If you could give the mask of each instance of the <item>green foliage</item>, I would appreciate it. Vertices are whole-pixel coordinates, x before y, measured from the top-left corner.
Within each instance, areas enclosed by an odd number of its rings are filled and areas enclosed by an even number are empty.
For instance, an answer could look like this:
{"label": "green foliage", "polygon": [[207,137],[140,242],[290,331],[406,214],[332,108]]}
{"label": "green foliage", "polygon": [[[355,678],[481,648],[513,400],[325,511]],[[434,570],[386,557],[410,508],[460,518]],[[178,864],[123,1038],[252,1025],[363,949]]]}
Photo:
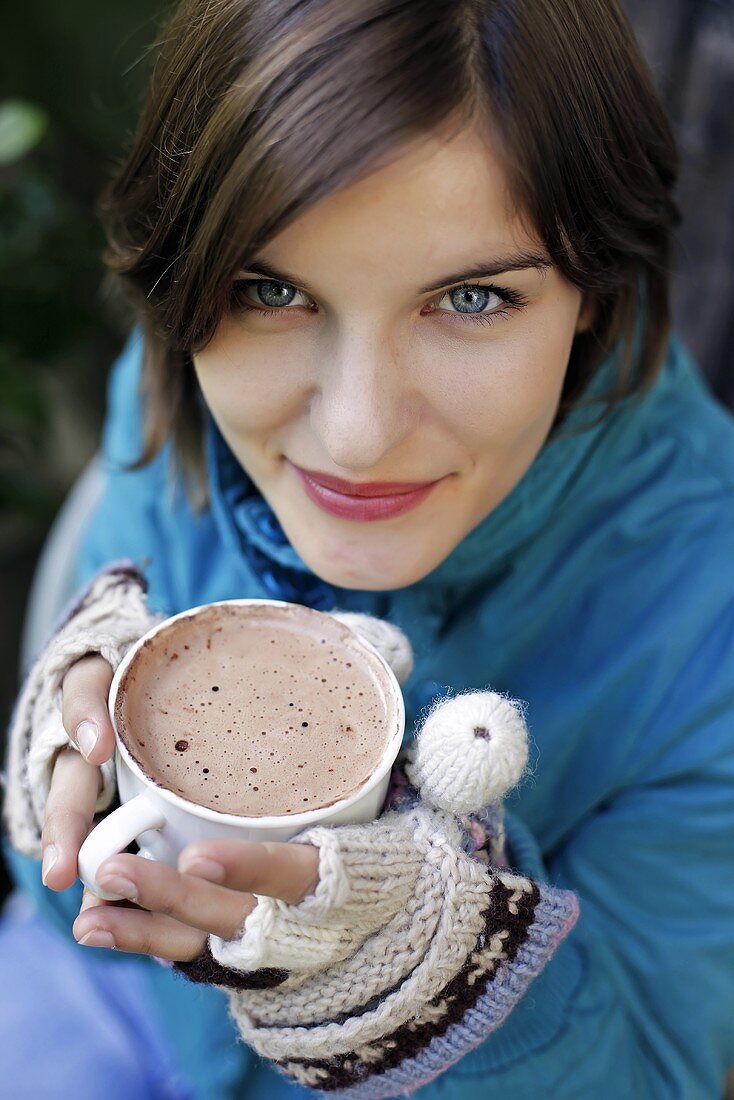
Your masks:
{"label": "green foliage", "polygon": [[19,100],[8,100],[0,105],[0,166],[8,165],[22,158],[39,142],[48,126],[48,119],[46,113],[37,107]]}

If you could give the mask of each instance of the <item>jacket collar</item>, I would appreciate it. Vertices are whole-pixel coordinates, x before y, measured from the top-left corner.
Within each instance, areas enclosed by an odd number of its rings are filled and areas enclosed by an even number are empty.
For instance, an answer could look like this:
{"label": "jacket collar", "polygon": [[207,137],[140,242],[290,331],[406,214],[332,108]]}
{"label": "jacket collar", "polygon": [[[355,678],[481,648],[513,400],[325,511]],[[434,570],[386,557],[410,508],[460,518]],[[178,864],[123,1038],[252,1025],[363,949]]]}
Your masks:
{"label": "jacket collar", "polygon": [[[454,548],[434,570],[409,588],[423,592],[433,602],[443,603],[450,592],[453,599],[463,590],[502,572],[524,546],[536,537],[558,509],[572,506],[573,487],[582,480],[586,485],[604,455],[638,430],[661,380],[646,394],[625,398],[601,424],[593,424],[601,412],[600,399],[612,388],[619,368],[619,347],[599,367],[582,394],[589,407],[575,406],[566,418],[559,436],[551,434],[518,484],[498,506]],[[240,465],[205,406],[207,463],[213,515],[225,541],[237,554],[245,558],[274,598],[292,599],[319,607],[349,606],[348,590],[338,589],[317,577],[289,543],[272,509]],[[364,607],[374,607],[375,593],[370,592]],[[671,337],[672,351],[679,351],[677,340]]]}

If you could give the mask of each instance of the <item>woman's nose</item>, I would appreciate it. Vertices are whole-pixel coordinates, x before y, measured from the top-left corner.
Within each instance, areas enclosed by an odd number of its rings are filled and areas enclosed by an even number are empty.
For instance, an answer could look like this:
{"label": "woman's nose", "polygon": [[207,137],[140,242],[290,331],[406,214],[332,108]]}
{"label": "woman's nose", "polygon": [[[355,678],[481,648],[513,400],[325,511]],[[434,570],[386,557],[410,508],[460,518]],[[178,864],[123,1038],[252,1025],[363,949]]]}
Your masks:
{"label": "woman's nose", "polygon": [[319,386],[311,404],[311,422],[325,452],[337,468],[355,473],[372,471],[398,475],[400,471],[390,470],[388,458],[383,467],[383,460],[412,430],[412,409],[416,407],[415,395],[411,398],[405,383],[405,368],[384,345],[373,344],[356,350],[352,344],[348,354],[342,354],[321,373]]}

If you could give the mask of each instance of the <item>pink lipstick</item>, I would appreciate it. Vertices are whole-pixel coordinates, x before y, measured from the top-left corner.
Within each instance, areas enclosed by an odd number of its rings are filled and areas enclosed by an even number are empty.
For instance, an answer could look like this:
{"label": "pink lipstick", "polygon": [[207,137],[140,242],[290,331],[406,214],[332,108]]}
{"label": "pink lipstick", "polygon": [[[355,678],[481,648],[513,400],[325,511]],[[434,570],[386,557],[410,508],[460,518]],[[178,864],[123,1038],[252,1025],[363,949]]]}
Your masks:
{"label": "pink lipstick", "polygon": [[390,518],[403,514],[420,504],[443,478],[430,482],[383,482],[351,483],[335,477],[304,469],[290,463],[302,483],[309,498],[330,514],[343,518],[366,521]]}

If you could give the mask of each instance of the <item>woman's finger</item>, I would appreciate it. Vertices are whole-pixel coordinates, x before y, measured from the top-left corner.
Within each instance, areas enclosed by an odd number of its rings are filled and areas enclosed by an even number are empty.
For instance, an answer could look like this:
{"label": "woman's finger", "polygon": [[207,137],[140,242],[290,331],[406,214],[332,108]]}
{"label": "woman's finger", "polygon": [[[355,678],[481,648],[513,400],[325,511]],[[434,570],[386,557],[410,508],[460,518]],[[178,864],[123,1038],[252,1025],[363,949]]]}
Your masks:
{"label": "woman's finger", "polygon": [[207,934],[166,915],[148,912],[144,909],[119,907],[114,905],[101,905],[88,908],[77,917],[73,925],[73,933],[82,946],[115,948],[122,951],[155,956],[172,961],[191,961],[201,953],[207,940]]}
{"label": "woman's finger", "polygon": [[164,863],[127,853],[121,853],[105,860],[98,869],[97,881],[102,888],[126,898],[147,910],[169,916],[197,929],[229,939],[241,929],[246,917],[255,906],[256,900],[252,895],[225,888],[195,876],[182,873]]}
{"label": "woman's finger", "polygon": [[67,889],[76,880],[78,871],[77,859],[79,851],[91,828],[95,807],[101,787],[101,772],[97,766],[87,763],[73,747],[67,746],[58,752],[54,766],[49,794],[46,803],[41,839],[43,858],[42,876],[45,885],[55,890]]}
{"label": "woman's finger", "polygon": [[90,654],[76,661],[67,671],[62,682],[62,719],[65,730],[86,760],[99,766],[113,754],[115,745],[114,733],[108,711],[108,698],[114,670],[100,654]]}
{"label": "woman's finger", "polygon": [[224,839],[208,841],[198,841],[187,846],[181,853],[178,860],[178,870],[218,882],[229,889],[277,898],[291,904],[296,904],[315,890],[319,876],[319,849],[313,845]]}

